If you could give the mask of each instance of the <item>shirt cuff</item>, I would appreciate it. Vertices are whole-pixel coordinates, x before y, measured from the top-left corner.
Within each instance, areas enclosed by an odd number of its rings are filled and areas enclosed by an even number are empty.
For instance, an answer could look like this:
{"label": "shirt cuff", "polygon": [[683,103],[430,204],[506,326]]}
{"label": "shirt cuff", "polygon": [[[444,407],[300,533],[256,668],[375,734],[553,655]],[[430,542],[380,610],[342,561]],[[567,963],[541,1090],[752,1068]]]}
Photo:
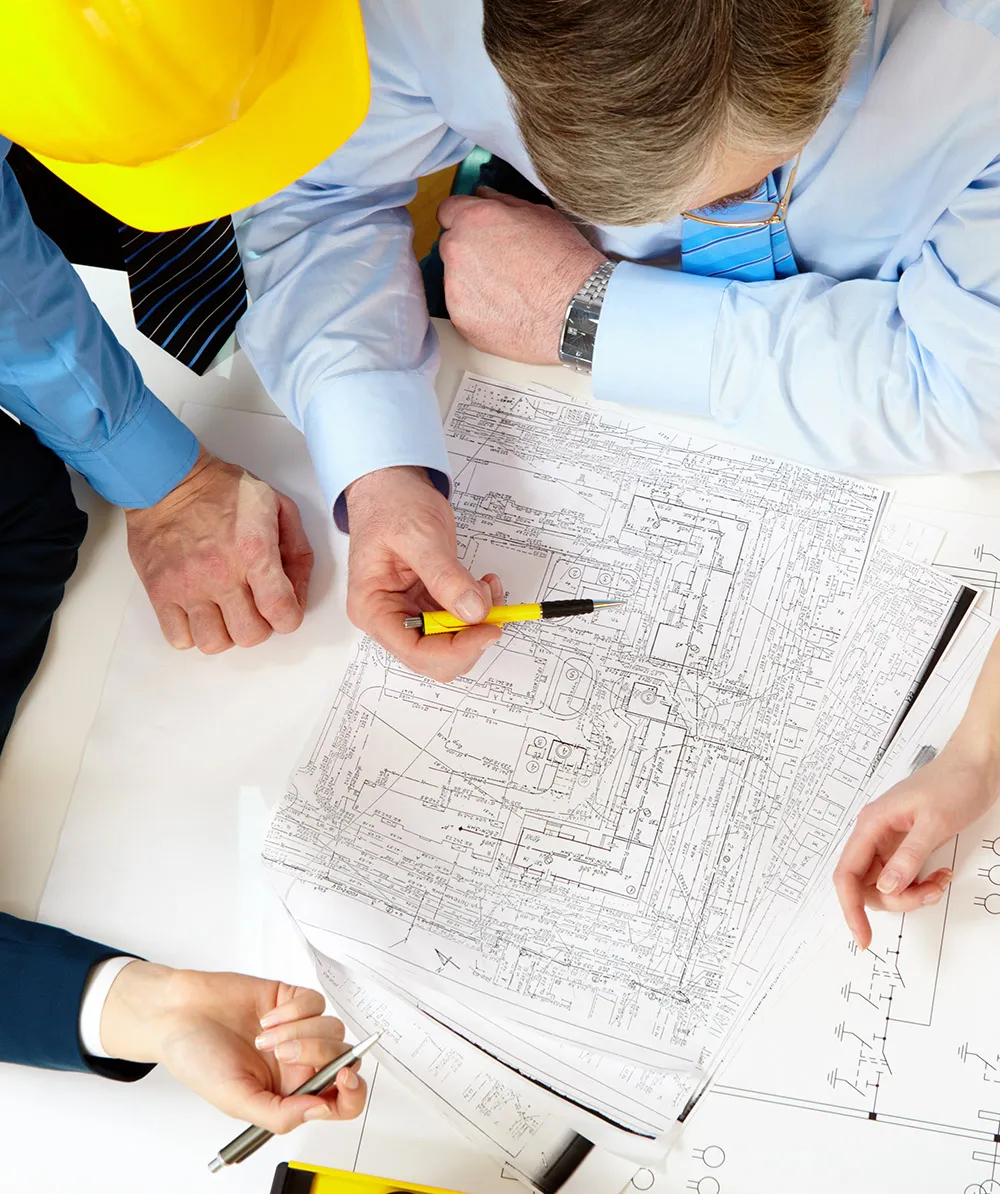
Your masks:
{"label": "shirt cuff", "polygon": [[97,448],[76,451],[60,446],[58,452],[64,461],[83,475],[96,491],[113,504],[131,508],[143,508],[152,506],[179,484],[195,464],[199,449],[197,438],[148,388],[144,388],[134,413],[127,423],[109,440]]}
{"label": "shirt cuff", "polygon": [[436,394],[425,374],[383,372],[348,375],[327,384],[312,396],[304,412],[304,432],[324,497],[339,529],[348,531],[344,490],[362,475],[384,468],[403,466],[427,467],[436,486],[448,496],[450,470]]}
{"label": "shirt cuff", "polygon": [[100,1028],[103,1009],[112,985],[122,970],[137,959],[129,956],[118,956],[106,960],[96,965],[91,971],[84,989],[79,1015],[79,1036],[83,1052],[92,1057],[110,1059],[111,1055],[104,1050],[101,1039]]}
{"label": "shirt cuff", "polygon": [[620,262],[612,274],[602,306],[594,351],[593,392],[601,400],[657,408],[665,411],[706,416],[710,415],[710,380],[714,341],[723,295],[732,279],[704,277],[656,267]]}

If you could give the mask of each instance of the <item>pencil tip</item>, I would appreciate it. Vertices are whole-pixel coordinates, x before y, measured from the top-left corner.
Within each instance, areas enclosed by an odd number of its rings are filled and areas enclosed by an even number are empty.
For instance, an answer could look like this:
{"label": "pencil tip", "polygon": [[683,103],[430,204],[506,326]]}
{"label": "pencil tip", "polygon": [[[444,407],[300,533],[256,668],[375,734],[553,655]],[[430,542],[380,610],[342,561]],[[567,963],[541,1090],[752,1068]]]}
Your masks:
{"label": "pencil tip", "polygon": [[595,609],[617,606],[626,604],[625,600],[617,599],[609,599],[605,600],[594,600],[593,605]]}

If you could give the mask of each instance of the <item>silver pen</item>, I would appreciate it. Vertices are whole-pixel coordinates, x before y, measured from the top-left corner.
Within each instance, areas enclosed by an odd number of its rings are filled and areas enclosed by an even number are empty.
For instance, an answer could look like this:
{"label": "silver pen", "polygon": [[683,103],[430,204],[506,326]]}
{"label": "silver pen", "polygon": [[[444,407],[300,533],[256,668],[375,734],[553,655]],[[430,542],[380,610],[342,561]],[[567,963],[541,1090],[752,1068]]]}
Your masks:
{"label": "silver pen", "polygon": [[[361,1058],[378,1040],[381,1034],[375,1033],[333,1060],[292,1093],[296,1095],[303,1094],[319,1094],[333,1085],[339,1072]],[[229,1165],[240,1163],[254,1153],[274,1135],[267,1129],[251,1126],[220,1150],[209,1164],[209,1170],[214,1173]]]}

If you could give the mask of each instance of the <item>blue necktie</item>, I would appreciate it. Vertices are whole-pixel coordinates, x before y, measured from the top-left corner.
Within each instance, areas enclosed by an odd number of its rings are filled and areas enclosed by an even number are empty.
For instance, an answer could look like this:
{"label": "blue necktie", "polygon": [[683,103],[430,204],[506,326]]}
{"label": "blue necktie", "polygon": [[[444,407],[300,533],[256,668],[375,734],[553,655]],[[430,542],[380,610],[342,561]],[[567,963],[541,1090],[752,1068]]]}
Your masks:
{"label": "blue necktie", "polygon": [[227,216],[207,224],[165,233],[146,233],[122,225],[121,235],[136,327],[166,351],[201,375],[233,332],[247,305],[246,288],[231,218]]}
{"label": "blue necktie", "polygon": [[[766,281],[792,276],[798,272],[787,234],[784,222],[753,228],[725,228],[684,218],[682,224],[682,271],[703,276],[731,278],[740,281]],[[750,201],[725,210],[719,217],[736,221],[760,218],[760,202],[778,203],[778,194],[773,175],[769,175]]]}

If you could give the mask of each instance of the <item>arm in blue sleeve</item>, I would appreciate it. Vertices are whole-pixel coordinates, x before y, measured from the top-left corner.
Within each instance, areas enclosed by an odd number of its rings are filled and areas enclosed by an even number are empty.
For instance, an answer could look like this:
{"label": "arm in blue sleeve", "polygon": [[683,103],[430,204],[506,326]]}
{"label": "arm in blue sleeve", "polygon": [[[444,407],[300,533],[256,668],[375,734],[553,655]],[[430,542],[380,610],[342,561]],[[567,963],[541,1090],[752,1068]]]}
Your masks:
{"label": "arm in blue sleeve", "polygon": [[1000,466],[1000,193],[1000,159],[962,193],[931,230],[920,251],[896,280],[862,279],[842,281],[811,272],[766,284],[727,282],[629,264],[620,265],[612,277],[600,323],[595,355],[594,386],[598,398],[710,416],[744,440],[774,453],[833,469],[865,473],[972,471]]}
{"label": "arm in blue sleeve", "polygon": [[0,404],[35,431],[40,440],[81,473],[109,502],[132,507],[151,506],[179,483],[195,463],[199,445],[192,434],[144,385],[137,364],[120,344],[95,307],[75,270],[48,238],[35,227],[11,169],[3,161],[0,174]]}
{"label": "arm in blue sleeve", "polygon": [[0,1022],[0,1061],[52,1069],[89,1071],[118,1080],[133,1081],[149,1073],[150,1065],[92,1057],[83,1051],[79,1035],[79,1011],[87,981],[93,967],[121,952],[58,929],[0,913],[0,990],[6,1011]]}
{"label": "arm in blue sleeve", "polygon": [[237,233],[252,303],[239,328],[239,340],[271,396],[305,434],[325,497],[344,529],[343,491],[354,479],[377,469],[399,465],[421,465],[446,476],[448,465],[433,380],[437,365],[436,339],[429,324],[421,279],[412,251],[412,227],[405,206],[416,192],[416,179],[461,159],[472,146],[443,124],[390,28],[368,13],[367,32],[373,84],[372,106],[363,127],[332,158],[289,188],[237,217]]}

